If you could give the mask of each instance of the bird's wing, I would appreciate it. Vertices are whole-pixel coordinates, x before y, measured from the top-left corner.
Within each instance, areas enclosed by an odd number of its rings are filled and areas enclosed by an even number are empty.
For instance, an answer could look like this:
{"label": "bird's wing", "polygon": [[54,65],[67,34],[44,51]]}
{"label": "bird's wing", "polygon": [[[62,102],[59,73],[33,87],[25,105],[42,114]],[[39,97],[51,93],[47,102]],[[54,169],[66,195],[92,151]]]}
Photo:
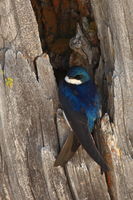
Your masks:
{"label": "bird's wing", "polygon": [[73,156],[74,154],[77,150],[80,145],[80,144],[76,136],[72,133],[70,133],[63,146],[58,156],[57,157],[56,162],[55,160],[54,166],[64,166],[68,160],[70,160]]}
{"label": "bird's wing", "polygon": [[[92,158],[92,159],[100,165],[103,171],[107,171],[108,169],[108,168],[102,157],[96,147],[95,143],[91,134],[92,133],[89,133],[88,125],[88,121],[87,117],[84,112],[81,112],[75,111],[70,107],[69,103],[65,97],[61,96],[60,95],[61,104],[62,102],[63,109],[68,120],[71,126],[79,141],[87,152]],[[68,108],[69,106],[69,110]]]}

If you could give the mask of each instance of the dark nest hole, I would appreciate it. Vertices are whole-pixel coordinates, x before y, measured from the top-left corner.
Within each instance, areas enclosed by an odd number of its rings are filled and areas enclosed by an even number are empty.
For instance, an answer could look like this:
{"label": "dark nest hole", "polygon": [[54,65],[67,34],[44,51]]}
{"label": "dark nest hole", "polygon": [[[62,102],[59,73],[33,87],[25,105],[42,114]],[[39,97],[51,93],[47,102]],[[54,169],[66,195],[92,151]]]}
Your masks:
{"label": "dark nest hole", "polygon": [[[50,61],[53,67],[55,76],[58,84],[60,80],[64,78],[70,66],[75,65],[80,65],[87,68],[91,75],[95,78],[95,73],[99,65],[100,53],[100,45],[97,35],[97,30],[91,6],[90,0],[85,1],[79,0],[63,0],[65,1],[59,0],[31,0],[32,6],[37,20],[40,37],[43,52],[49,54]],[[86,42],[91,50],[92,58],[87,59],[81,54],[70,47],[69,43],[72,38],[74,38],[77,32],[77,23],[79,24]],[[103,103],[103,113],[108,112],[109,114],[108,96],[108,92],[106,80],[106,76],[102,74],[102,77],[97,78],[96,82],[101,91]],[[90,63],[90,59],[91,59],[91,65]]]}

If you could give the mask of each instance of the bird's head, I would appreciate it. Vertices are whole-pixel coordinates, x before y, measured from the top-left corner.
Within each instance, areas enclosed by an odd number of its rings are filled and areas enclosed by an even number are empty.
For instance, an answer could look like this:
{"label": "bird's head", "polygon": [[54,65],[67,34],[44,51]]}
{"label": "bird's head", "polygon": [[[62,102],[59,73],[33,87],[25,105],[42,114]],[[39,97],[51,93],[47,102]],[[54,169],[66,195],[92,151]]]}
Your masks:
{"label": "bird's head", "polygon": [[89,74],[88,73],[85,68],[78,66],[74,66],[73,68],[72,66],[65,77],[65,81],[70,84],[79,85],[88,81],[91,79]]}

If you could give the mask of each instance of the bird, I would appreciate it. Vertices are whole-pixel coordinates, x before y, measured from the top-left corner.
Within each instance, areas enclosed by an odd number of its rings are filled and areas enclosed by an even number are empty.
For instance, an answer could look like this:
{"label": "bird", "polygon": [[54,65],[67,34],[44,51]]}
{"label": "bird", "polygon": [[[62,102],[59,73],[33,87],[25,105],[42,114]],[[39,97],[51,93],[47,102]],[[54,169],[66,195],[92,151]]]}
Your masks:
{"label": "bird", "polygon": [[97,88],[92,79],[90,75],[84,67],[78,66],[74,66],[69,68],[69,70],[65,77],[59,84],[59,98],[61,106],[70,125],[74,133],[75,134],[70,134],[56,160],[54,166],[60,166],[58,165],[64,166],[68,160],[72,157],[80,145],[84,146],[83,147],[93,160],[100,166],[102,171],[105,172],[109,170],[109,169],[103,158],[97,148],[92,135],[93,130],[95,125],[95,121],[100,118],[101,102],[101,98],[97,90]]}

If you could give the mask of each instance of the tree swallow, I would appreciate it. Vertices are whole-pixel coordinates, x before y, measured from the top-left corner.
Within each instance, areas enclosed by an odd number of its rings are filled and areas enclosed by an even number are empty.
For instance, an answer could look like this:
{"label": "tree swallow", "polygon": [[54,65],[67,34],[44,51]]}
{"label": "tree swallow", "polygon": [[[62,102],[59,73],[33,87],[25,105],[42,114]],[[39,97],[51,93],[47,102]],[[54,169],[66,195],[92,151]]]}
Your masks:
{"label": "tree swallow", "polygon": [[[104,172],[108,170],[108,168],[101,155],[96,147],[92,134],[91,134],[94,127],[94,126],[96,119],[100,118],[100,110],[101,106],[100,101],[100,97],[97,91],[96,87],[91,78],[88,72],[82,67],[78,66],[73,66],[75,67],[71,67],[66,76],[64,80],[60,82],[59,87],[59,98],[67,119],[69,123],[75,134],[76,135],[70,135],[67,140],[63,147],[63,149],[57,158],[55,162],[55,166],[61,165],[62,166],[72,157],[74,153],[80,145],[80,143],[83,147],[95,162],[100,165],[102,169]],[[66,159],[65,157],[65,150],[67,153]],[[69,145],[69,150],[68,148]],[[68,154],[69,151],[69,156]]]}

